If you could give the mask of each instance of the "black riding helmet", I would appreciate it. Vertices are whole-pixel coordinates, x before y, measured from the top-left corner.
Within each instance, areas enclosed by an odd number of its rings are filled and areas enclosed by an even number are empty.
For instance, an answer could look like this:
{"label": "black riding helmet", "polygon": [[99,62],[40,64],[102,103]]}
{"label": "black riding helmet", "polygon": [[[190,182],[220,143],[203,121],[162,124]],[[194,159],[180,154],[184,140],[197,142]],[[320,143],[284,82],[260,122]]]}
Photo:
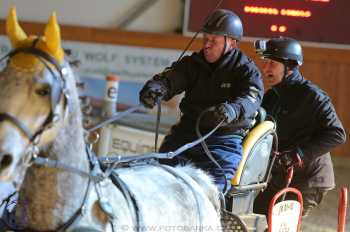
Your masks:
{"label": "black riding helmet", "polygon": [[263,57],[278,61],[284,64],[290,68],[294,68],[302,65],[303,61],[302,47],[299,42],[291,38],[283,37],[273,38],[269,40],[258,40],[254,43],[256,51],[259,54]]}
{"label": "black riding helmet", "polygon": [[223,9],[218,9],[213,12],[210,16],[208,22],[203,26],[202,31],[206,33],[211,34],[221,35],[233,38],[240,41],[243,35],[243,28],[242,23],[240,19],[236,14],[231,11]]}

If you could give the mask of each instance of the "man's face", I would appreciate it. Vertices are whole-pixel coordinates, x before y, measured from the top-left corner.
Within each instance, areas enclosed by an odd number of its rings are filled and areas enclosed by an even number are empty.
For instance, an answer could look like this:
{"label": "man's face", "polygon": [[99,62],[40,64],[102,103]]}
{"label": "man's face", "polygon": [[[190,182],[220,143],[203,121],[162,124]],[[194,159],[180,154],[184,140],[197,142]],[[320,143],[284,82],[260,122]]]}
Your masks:
{"label": "man's face", "polygon": [[[216,62],[221,56],[225,47],[225,37],[220,35],[216,35],[204,33],[203,44],[203,48],[204,56],[207,62],[212,63]],[[228,37],[227,40],[230,40]]]}
{"label": "man's face", "polygon": [[266,81],[270,88],[271,87],[278,84],[283,80],[284,74],[284,64],[281,63],[274,60],[268,59],[269,58],[264,58],[263,61],[262,72],[263,76]]}

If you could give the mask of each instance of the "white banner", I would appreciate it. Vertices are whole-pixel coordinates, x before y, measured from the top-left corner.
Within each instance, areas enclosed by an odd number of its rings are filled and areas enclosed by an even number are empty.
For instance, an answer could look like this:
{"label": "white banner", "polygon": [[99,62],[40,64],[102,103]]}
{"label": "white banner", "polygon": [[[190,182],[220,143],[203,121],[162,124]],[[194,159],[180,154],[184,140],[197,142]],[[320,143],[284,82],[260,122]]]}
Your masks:
{"label": "white banner", "polygon": [[[81,61],[81,64],[77,70],[79,75],[83,77],[105,78],[106,75],[111,74],[116,74],[123,80],[134,82],[139,82],[143,83],[157,73],[161,72],[165,67],[169,66],[173,62],[177,60],[182,51],[180,50],[169,49],[149,48],[134,46],[114,45],[95,43],[64,41],[63,43],[63,47],[72,51],[71,59],[76,59]],[[0,34],[0,55],[3,56],[11,49],[10,44],[6,36]]]}
{"label": "white banner", "polygon": [[[99,143],[99,146],[105,146],[103,147],[98,147],[101,152],[100,155],[111,155],[113,156],[118,155],[123,156],[138,155],[155,151],[154,150],[155,133],[124,126],[116,125],[110,125],[104,128],[105,130],[109,130],[108,135],[102,138],[102,143]],[[158,144],[160,144],[164,137],[164,135],[160,134]]]}

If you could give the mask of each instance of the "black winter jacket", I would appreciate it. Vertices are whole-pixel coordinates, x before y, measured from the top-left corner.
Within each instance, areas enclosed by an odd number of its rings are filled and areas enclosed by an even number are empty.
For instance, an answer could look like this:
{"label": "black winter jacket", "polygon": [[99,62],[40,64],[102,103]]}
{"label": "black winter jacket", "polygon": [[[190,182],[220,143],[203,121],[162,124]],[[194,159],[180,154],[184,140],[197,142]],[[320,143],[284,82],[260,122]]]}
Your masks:
{"label": "black winter jacket", "polygon": [[[283,151],[296,148],[301,151],[305,168],[296,170],[293,182],[297,185],[307,187],[319,187],[330,188],[334,187],[334,176],[332,163],[329,152],[336,146],[345,142],[346,137],[345,132],[328,95],[318,87],[302,77],[300,73],[296,70],[282,82],[266,92],[264,96],[262,106],[266,109],[267,113],[273,116],[277,123],[277,132],[279,140],[279,150]],[[284,178],[283,170],[277,169],[273,171],[282,178]]]}
{"label": "black winter jacket", "polygon": [[[214,64],[210,64],[206,62],[202,52],[194,53],[190,56],[183,57],[180,61],[176,62],[162,74],[160,78],[154,78],[163,83],[167,90],[167,94],[164,100],[168,100],[174,96],[185,91],[185,95],[180,104],[180,109],[183,114],[179,123],[172,128],[172,132],[177,132],[181,134],[194,134],[196,121],[201,112],[210,107],[226,102],[232,105],[238,116],[238,120],[220,128],[215,135],[225,135],[235,133],[243,133],[250,125],[255,113],[260,106],[264,90],[260,72],[252,60],[245,55],[238,49],[234,49],[223,56]],[[210,121],[210,113],[205,115],[201,121],[201,132],[206,132],[214,127]]]}

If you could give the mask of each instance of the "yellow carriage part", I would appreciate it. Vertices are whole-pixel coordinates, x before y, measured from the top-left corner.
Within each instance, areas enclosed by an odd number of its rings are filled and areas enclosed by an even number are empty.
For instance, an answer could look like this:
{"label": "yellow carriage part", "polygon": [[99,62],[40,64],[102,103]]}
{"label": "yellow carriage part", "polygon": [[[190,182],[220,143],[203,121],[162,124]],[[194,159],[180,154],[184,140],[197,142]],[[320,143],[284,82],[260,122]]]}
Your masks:
{"label": "yellow carriage part", "polygon": [[[260,153],[256,155],[264,156],[269,160],[270,156],[272,144],[272,136],[275,130],[275,124],[271,121],[263,121],[253,128],[248,134],[243,141],[243,152],[242,159],[237,169],[234,177],[231,181],[232,186],[237,186],[241,185],[241,181],[243,174],[247,171],[247,167],[249,167],[248,162],[259,162],[254,159],[248,159],[255,153]],[[267,142],[268,148],[264,149],[259,149],[259,146],[264,139],[266,139],[270,135],[271,139]],[[265,159],[267,165],[268,160]],[[256,163],[254,167],[258,166]],[[248,171],[254,171],[253,169]],[[256,182],[260,182],[257,179]]]}

